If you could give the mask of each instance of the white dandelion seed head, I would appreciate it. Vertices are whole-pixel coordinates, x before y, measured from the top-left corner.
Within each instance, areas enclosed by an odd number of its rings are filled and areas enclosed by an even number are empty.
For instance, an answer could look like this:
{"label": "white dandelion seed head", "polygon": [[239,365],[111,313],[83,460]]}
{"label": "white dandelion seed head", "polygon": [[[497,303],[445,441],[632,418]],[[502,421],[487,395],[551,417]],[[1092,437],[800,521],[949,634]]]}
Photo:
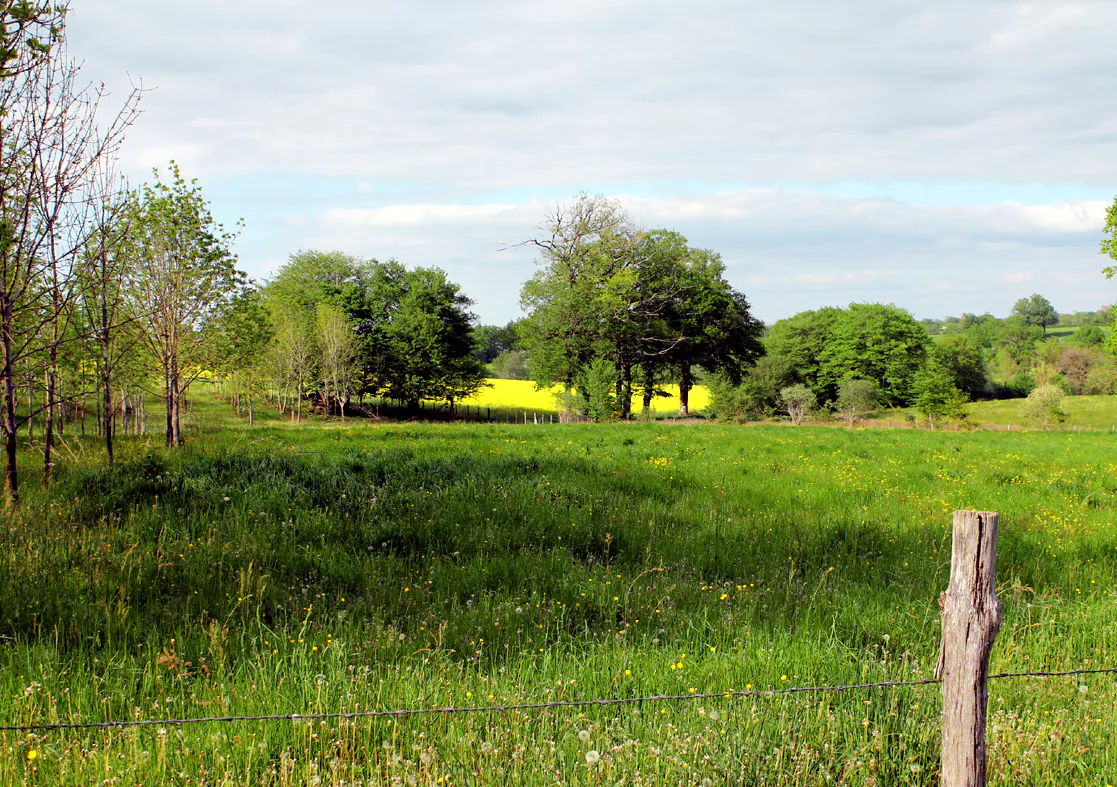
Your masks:
{"label": "white dandelion seed head", "polygon": [[590,737],[590,732],[585,729],[578,731],[578,738],[583,742],[589,741]]}
{"label": "white dandelion seed head", "polygon": [[586,753],[585,759],[588,765],[592,765],[598,762],[600,758],[599,752],[595,750],[591,750]]}

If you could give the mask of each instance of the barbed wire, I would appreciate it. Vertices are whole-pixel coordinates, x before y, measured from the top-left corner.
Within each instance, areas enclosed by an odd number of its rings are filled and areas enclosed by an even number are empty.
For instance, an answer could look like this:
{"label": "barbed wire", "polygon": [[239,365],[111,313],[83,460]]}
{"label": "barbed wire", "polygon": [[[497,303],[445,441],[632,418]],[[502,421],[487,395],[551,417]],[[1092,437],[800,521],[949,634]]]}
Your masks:
{"label": "barbed wire", "polygon": [[[554,701],[550,702],[460,707],[455,706],[367,711],[337,712],[301,714],[297,713],[261,715],[221,716],[176,719],[158,719],[0,726],[0,732],[28,732],[156,726],[184,726],[189,724],[272,721],[320,721],[337,719],[392,718],[412,716],[493,713],[612,706],[664,702],[678,702],[727,698],[766,697],[804,693],[839,692],[880,688],[917,687],[942,683],[937,679],[924,679],[827,686],[813,686],[741,690],[673,695],[654,695],[641,697]],[[1029,672],[1001,673],[988,676],[988,680],[1024,678],[1047,678],[1105,674],[1117,674],[1117,667],[1053,672]]]}

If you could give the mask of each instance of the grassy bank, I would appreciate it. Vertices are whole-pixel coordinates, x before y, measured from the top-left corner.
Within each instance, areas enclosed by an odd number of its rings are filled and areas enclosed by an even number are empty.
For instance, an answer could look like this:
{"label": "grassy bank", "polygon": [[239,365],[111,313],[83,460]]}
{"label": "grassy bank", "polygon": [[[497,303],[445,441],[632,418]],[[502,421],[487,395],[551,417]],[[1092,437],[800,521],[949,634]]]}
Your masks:
{"label": "grassy bank", "polygon": [[[1117,661],[1117,469],[1109,434],[952,433],[765,427],[415,425],[266,423],[248,432],[213,409],[203,412],[207,436],[171,456],[134,442],[113,473],[97,467],[94,448],[65,467],[50,494],[28,485],[28,499],[0,538],[0,724],[512,703],[927,677],[936,656],[939,594],[948,579],[950,511],[973,506],[1002,513],[998,574],[1006,621],[993,655],[993,671],[1111,666]],[[932,687],[829,695],[368,721],[289,722],[44,733],[0,737],[0,784],[121,784],[925,784],[937,781],[938,693]],[[1111,678],[993,683],[990,737],[993,784],[1114,784],[1117,689]]]}

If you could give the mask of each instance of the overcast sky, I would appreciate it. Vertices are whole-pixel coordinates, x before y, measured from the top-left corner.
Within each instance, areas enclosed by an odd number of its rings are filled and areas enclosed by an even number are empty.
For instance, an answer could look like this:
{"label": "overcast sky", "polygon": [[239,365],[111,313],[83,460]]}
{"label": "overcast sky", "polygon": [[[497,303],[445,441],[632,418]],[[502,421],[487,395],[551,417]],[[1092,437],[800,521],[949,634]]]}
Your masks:
{"label": "overcast sky", "polygon": [[531,252],[501,248],[532,236],[547,207],[584,191],[618,197],[641,227],[669,227],[722,254],[732,283],[748,295],[758,316],[769,322],[804,309],[869,301],[892,302],[922,317],[985,311],[1005,315],[1017,298],[1040,291],[1061,311],[1086,310],[1117,301],[1117,281],[1105,281],[1098,249],[1106,208],[1117,194],[1117,0],[798,2],[571,0],[412,0],[408,2],[255,0],[73,0],[69,45],[90,79],[106,82],[122,99],[130,78],[150,89],[125,151],[125,168],[136,183],[174,157],[188,176],[198,178],[221,221],[247,221],[237,247],[243,269],[263,280],[298,249],[337,249],[362,256],[443,267],[473,299],[480,320],[496,324],[519,316],[519,288],[536,268]]}

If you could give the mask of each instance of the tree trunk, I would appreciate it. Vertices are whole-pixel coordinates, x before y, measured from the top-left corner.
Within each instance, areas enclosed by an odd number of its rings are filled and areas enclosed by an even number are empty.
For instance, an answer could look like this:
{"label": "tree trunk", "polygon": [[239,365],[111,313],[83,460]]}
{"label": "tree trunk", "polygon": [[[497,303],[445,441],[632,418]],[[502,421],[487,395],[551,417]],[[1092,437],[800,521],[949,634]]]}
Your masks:
{"label": "tree trunk", "polygon": [[681,369],[679,386],[680,390],[680,399],[679,416],[684,417],[689,416],[689,394],[693,384],[693,380],[691,366],[689,362],[684,362]]}
{"label": "tree trunk", "polygon": [[[3,371],[5,400],[3,417],[4,423],[6,458],[5,489],[7,502],[11,507],[18,504],[17,442],[18,436],[15,408],[16,396],[15,374],[11,336],[9,331],[3,330],[0,342],[3,346],[4,364]],[[3,324],[10,326],[11,316],[10,312],[3,315]]]}
{"label": "tree trunk", "polygon": [[46,401],[44,439],[44,485],[50,485],[53,465],[52,454],[54,443],[54,425],[56,404],[55,400],[57,383],[57,342],[53,340],[49,352],[49,363],[46,378]]}
{"label": "tree trunk", "polygon": [[175,389],[172,376],[170,359],[168,359],[164,372],[165,376],[165,403],[166,409],[165,424],[166,430],[165,439],[166,447],[173,448],[175,444]]}
{"label": "tree trunk", "polygon": [[623,421],[627,419],[631,416],[632,390],[632,367],[631,362],[626,360],[622,362],[621,371],[621,412],[620,416]]}

